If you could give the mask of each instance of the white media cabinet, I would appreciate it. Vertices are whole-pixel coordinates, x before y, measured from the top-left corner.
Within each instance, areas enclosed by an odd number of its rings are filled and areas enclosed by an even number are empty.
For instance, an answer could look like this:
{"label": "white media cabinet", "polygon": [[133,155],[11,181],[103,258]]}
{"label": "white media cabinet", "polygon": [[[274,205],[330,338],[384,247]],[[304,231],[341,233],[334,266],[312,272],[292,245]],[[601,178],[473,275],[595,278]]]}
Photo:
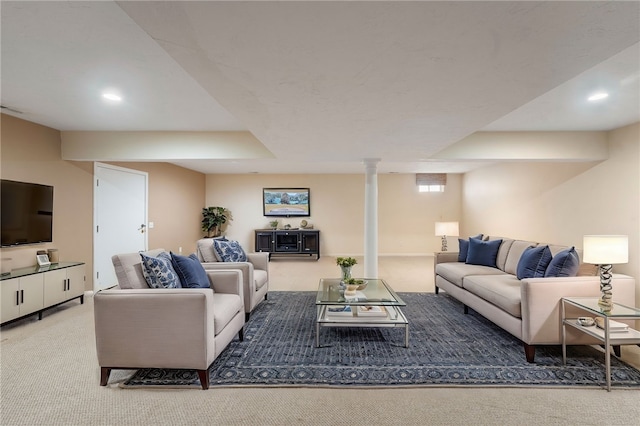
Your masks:
{"label": "white media cabinet", "polygon": [[38,314],[38,318],[42,320],[42,313],[47,309],[74,299],[79,298],[81,303],[84,303],[85,272],[84,262],[60,262],[46,267],[31,266],[12,270],[10,274],[2,275],[0,283],[1,287],[0,296],[0,323],[3,324],[29,315]]}

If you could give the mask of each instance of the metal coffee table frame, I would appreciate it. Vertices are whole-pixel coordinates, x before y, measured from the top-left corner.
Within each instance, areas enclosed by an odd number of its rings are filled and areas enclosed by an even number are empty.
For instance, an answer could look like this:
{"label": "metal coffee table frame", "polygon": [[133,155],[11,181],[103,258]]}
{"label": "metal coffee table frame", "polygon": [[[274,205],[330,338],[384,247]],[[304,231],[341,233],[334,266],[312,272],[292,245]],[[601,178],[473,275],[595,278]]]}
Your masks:
{"label": "metal coffee table frame", "polygon": [[[356,292],[355,296],[344,296],[344,287],[340,285],[340,279],[324,278],[320,280],[316,301],[317,314],[316,319],[316,347],[320,347],[320,327],[403,327],[405,331],[404,347],[409,347],[409,322],[399,307],[407,305],[383,279],[366,279],[367,285],[365,289]],[[358,316],[358,306],[383,306],[387,313],[385,317],[369,316]],[[353,313],[349,316],[332,316],[328,314],[328,306],[351,306]]]}

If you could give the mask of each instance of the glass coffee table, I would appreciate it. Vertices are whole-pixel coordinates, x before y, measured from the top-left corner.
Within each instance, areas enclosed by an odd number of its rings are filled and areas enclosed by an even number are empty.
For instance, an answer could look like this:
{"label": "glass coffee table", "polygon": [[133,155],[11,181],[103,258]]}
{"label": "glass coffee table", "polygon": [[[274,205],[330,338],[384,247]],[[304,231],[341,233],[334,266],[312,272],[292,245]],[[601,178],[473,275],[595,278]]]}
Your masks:
{"label": "glass coffee table", "polygon": [[400,309],[405,303],[383,279],[366,279],[364,288],[349,292],[341,283],[341,279],[324,278],[320,280],[316,300],[316,347],[320,347],[320,327],[403,327],[405,331],[404,346],[409,347],[409,327],[407,319]]}

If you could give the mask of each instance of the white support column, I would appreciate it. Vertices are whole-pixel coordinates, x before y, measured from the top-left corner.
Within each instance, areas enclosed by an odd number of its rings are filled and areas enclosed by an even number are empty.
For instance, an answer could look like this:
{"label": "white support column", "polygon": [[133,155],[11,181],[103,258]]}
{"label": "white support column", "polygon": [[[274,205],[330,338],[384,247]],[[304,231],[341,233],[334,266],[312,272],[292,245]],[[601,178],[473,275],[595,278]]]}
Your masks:
{"label": "white support column", "polygon": [[364,159],[366,175],[365,188],[364,235],[364,268],[365,278],[378,278],[378,198],[377,175],[377,163],[381,160],[377,159]]}

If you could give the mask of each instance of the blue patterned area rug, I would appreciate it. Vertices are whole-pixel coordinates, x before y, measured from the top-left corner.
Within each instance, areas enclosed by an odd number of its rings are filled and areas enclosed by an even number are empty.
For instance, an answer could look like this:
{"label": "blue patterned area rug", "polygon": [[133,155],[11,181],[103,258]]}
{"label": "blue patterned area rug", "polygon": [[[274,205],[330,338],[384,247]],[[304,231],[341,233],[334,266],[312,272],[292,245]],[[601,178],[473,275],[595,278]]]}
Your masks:
{"label": "blue patterned area rug", "polygon": [[[210,370],[210,386],[342,386],[357,387],[450,386],[492,386],[603,387],[605,382],[604,352],[589,346],[568,346],[567,366],[562,366],[561,346],[538,346],[534,364],[526,362],[522,343],[472,310],[465,316],[462,304],[445,294],[415,293],[400,293],[407,305],[403,310],[410,323],[410,348],[404,348],[404,328],[320,328],[321,348],[315,348],[315,292],[271,292],[268,299],[257,307],[246,326],[244,342],[234,340],[215,361]],[[196,372],[180,370],[141,369],[126,381],[121,387],[168,387],[201,386]],[[612,357],[612,386],[620,388],[640,388],[640,371]]]}

